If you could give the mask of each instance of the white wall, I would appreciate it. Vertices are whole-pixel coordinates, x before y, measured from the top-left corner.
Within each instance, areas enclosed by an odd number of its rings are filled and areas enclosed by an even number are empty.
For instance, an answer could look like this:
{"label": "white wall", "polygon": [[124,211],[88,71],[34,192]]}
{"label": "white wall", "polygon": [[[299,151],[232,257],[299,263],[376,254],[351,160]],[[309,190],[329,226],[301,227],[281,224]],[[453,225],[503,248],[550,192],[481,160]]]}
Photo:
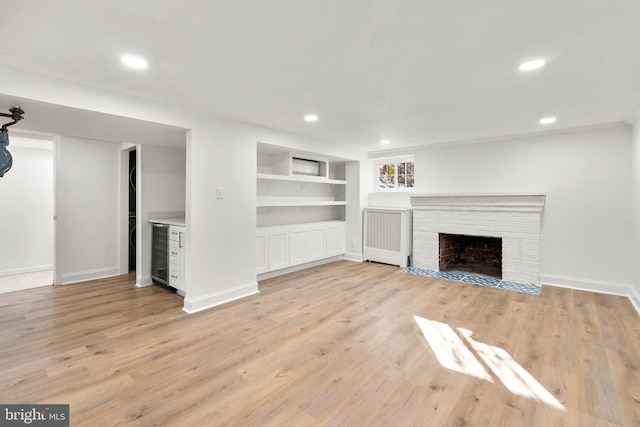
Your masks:
{"label": "white wall", "polygon": [[56,239],[58,262],[58,282],[63,284],[115,275],[119,274],[118,261],[119,235],[119,171],[120,145],[116,143],[69,137],[62,137],[58,145],[56,172],[59,190],[56,194],[57,235]]}
{"label": "white wall", "polygon": [[[547,196],[542,221],[541,277],[543,283],[589,288],[620,293],[630,286],[631,244],[631,161],[631,127],[621,126],[554,134],[543,136],[460,145],[425,148],[415,152],[416,193],[463,193],[544,191]],[[407,204],[408,196],[371,193],[369,199],[371,205]]]}
{"label": "white wall", "polygon": [[[363,153],[354,153],[345,143],[332,145],[327,141],[314,139],[186,110],[109,92],[27,72],[14,70],[0,65],[0,79],[7,83],[2,89],[6,95],[52,104],[56,104],[181,127],[190,130],[187,135],[186,174],[186,217],[187,229],[185,273],[186,286],[185,311],[195,311],[255,292],[257,288],[255,271],[256,185],[256,143],[261,142],[322,154],[323,150],[331,155],[348,159],[358,159]],[[351,221],[347,226],[347,233],[359,235],[361,225]],[[215,187],[224,187],[225,198],[215,199]]]}
{"label": "white wall", "polygon": [[136,279],[138,285],[150,284],[151,264],[152,231],[151,225],[148,221],[152,219],[174,217],[173,213],[180,213],[180,216],[184,215],[185,209],[186,185],[186,150],[143,145],[137,147],[137,163],[139,167],[139,178],[137,182],[137,195],[141,204],[137,208],[137,222]]}
{"label": "white wall", "polygon": [[366,168],[367,160],[364,158],[359,161],[348,162],[346,165],[346,178],[347,182],[346,191],[346,195],[347,205],[345,209],[347,225],[346,234],[346,258],[357,261],[362,261],[362,230],[363,224],[362,209],[366,203],[367,193],[362,190],[362,185],[366,180],[364,175],[368,169]]}
{"label": "white wall", "polygon": [[26,138],[10,135],[9,150],[13,158],[13,167],[0,181],[0,238],[0,276],[46,270],[53,268],[53,141]]}
{"label": "white wall", "polygon": [[631,266],[632,282],[634,291],[632,300],[640,312],[640,120],[637,120],[633,127],[633,139],[632,162],[633,173],[632,180],[632,201],[633,205],[632,212],[632,250],[631,254],[632,258]]}
{"label": "white wall", "polygon": [[[327,148],[327,144],[322,141],[232,121],[208,118],[205,122],[195,124],[187,140],[187,222],[189,238],[186,245],[187,271],[187,297],[185,301],[185,310],[191,312],[257,292],[255,256],[257,143],[259,142],[346,158],[354,158],[353,153],[343,150]],[[349,221],[351,213],[347,213],[347,235],[356,233],[360,242],[361,224],[357,221]],[[224,199],[216,199],[215,193],[216,186],[224,188]],[[358,200],[353,200],[354,208],[359,211],[361,207]],[[346,194],[350,204],[352,195]],[[355,168],[349,173],[359,173]]]}

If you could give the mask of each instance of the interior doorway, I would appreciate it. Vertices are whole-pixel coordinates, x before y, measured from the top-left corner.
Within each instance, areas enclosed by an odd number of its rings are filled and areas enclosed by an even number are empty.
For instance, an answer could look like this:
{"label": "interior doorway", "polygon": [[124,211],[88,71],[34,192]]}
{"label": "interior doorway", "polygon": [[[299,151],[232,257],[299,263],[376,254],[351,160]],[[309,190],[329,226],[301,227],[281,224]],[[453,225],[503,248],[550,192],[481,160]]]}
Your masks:
{"label": "interior doorway", "polygon": [[120,211],[121,225],[120,229],[119,270],[119,274],[123,275],[136,272],[139,266],[137,265],[138,241],[138,220],[140,192],[138,190],[139,160],[139,151],[137,145],[129,144],[122,144],[120,159]]}
{"label": "interior doorway", "polygon": [[54,284],[55,246],[54,213],[54,161],[54,137],[44,134],[16,132],[11,131],[9,149],[13,159],[13,166],[0,180],[0,198],[3,207],[0,211],[0,222],[3,226],[2,239],[5,244],[0,245],[0,293],[4,293],[50,285]]}
{"label": "interior doorway", "polygon": [[136,179],[137,168],[136,164],[137,158],[137,150],[134,149],[129,151],[128,160],[129,179],[128,196],[129,237],[128,256],[128,268],[129,272],[134,272],[136,269],[136,248],[137,244],[136,233],[136,228],[137,210],[136,206],[137,184],[137,177]]}

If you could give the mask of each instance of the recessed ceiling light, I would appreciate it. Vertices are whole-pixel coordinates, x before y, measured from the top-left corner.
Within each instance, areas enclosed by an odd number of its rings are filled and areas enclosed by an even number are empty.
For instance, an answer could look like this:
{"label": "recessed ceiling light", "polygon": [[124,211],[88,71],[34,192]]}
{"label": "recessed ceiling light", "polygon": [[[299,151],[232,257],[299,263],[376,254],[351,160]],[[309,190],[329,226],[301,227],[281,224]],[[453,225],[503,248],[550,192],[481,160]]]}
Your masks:
{"label": "recessed ceiling light", "polygon": [[541,68],[542,67],[547,63],[544,59],[536,59],[534,60],[528,61],[523,63],[519,66],[519,70],[524,71],[529,71]]}
{"label": "recessed ceiling light", "polygon": [[556,122],[557,120],[557,118],[555,117],[544,117],[546,118],[542,118],[539,122],[541,124],[551,124]]}
{"label": "recessed ceiling light", "polygon": [[318,116],[314,114],[307,114],[306,116],[305,114],[304,120],[307,122],[315,122],[318,120]]}
{"label": "recessed ceiling light", "polygon": [[380,144],[387,145],[385,144],[390,144],[391,141],[387,139],[382,139],[380,142]]}
{"label": "recessed ceiling light", "polygon": [[135,56],[127,55],[121,57],[121,62],[129,67],[137,69],[145,69],[149,66],[147,62],[144,58]]}

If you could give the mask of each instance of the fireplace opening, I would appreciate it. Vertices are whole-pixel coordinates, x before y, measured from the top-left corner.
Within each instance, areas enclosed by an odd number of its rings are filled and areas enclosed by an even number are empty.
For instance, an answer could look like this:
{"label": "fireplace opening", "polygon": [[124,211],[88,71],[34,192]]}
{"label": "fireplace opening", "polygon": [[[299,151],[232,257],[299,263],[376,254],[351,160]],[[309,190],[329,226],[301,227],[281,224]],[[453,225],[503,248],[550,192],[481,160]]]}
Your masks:
{"label": "fireplace opening", "polygon": [[459,271],[475,273],[502,279],[502,238],[450,234],[439,233],[439,271]]}

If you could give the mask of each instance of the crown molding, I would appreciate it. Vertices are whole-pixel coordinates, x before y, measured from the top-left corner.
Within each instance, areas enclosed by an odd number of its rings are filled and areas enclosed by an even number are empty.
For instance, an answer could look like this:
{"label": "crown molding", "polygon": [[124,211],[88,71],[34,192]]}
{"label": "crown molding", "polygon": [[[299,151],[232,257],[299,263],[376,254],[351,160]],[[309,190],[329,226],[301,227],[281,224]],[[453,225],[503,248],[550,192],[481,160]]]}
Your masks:
{"label": "crown molding", "polygon": [[[407,154],[412,154],[417,151],[427,149],[480,143],[497,142],[548,136],[574,133],[577,132],[591,131],[626,126],[632,123],[625,121],[612,122],[586,126],[574,127],[561,129],[527,133],[505,135],[492,137],[486,137],[474,139],[446,141],[406,147],[393,148],[368,152],[369,158],[379,158],[387,155],[391,155],[395,156]],[[638,117],[640,120],[640,110]]]}

